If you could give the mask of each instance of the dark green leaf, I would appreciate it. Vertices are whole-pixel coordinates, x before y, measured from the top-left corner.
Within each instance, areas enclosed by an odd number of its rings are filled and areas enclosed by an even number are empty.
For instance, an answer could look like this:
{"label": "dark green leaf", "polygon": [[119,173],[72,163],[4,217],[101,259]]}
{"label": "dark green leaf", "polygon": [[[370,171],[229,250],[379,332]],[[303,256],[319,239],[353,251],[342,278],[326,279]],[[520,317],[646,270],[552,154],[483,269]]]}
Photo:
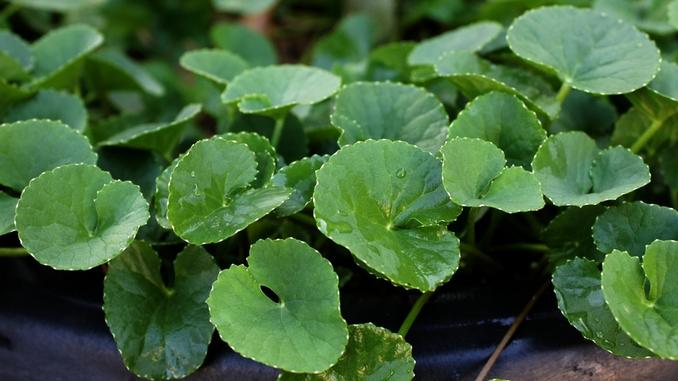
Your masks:
{"label": "dark green leaf", "polygon": [[79,132],[83,132],[87,126],[88,114],[83,101],[78,97],[68,93],[54,90],[42,90],[30,99],[13,106],[5,117],[5,121],[12,122],[31,119],[48,119],[60,121]]}

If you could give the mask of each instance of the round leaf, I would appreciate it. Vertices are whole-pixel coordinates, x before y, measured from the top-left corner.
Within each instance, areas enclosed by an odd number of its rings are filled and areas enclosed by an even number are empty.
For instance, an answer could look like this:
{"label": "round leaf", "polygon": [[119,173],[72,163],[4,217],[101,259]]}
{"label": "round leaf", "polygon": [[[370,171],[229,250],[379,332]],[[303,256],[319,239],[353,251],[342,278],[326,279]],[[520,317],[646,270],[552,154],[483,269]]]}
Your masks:
{"label": "round leaf", "polygon": [[634,256],[642,257],[645,247],[656,239],[663,240],[678,240],[678,211],[671,208],[639,202],[623,204],[609,208],[597,218],[593,228],[593,237],[598,250],[604,253],[610,253],[615,249],[627,252]]}
{"label": "round leaf", "polygon": [[194,244],[203,244],[225,240],[267,214],[284,202],[291,192],[287,189],[271,186],[260,188],[251,187],[257,176],[257,164],[254,153],[244,144],[226,140],[220,136],[197,142],[179,161],[170,178],[167,215],[175,233],[183,239]]}
{"label": "round leaf", "polygon": [[[321,372],[335,364],[343,352],[348,340],[347,326],[340,313],[338,279],[330,263],[317,252],[304,243],[293,239],[259,241],[252,245],[248,259],[248,267],[235,265],[221,272],[214,284],[207,302],[209,306],[211,319],[223,340],[242,355],[271,366],[294,372]],[[277,296],[278,300],[273,300],[262,291],[265,286]]]}
{"label": "round leaf", "polygon": [[183,378],[197,369],[204,360],[214,329],[209,320],[209,311],[205,301],[219,270],[213,258],[203,248],[190,246],[179,253],[174,263],[174,282],[172,287],[167,287],[161,276],[161,259],[147,243],[136,242],[121,255],[110,262],[104,285],[104,309],[106,320],[127,368],[134,373],[144,378],[159,379]]}
{"label": "round leaf", "polygon": [[148,205],[140,191],[139,187],[131,183],[113,180],[109,174],[92,165],[73,164],[59,167],[36,178],[25,188],[17,205],[15,224],[23,247],[41,263],[57,269],[80,270],[88,269],[104,263],[118,255],[131,244],[139,228],[145,224],[149,217]]}
{"label": "round leaf", "polygon": [[416,145],[425,150],[433,153],[437,152],[444,140],[447,133],[448,117],[443,106],[437,98],[425,90],[414,86],[385,82],[383,83],[354,83],[343,88],[336,97],[334,110],[331,116],[331,123],[342,131],[339,141],[339,145],[345,145],[368,139],[380,139],[401,140]]}
{"label": "round leaf", "polygon": [[603,264],[602,279],[602,287],[605,299],[616,320],[625,332],[636,342],[663,358],[678,360],[678,312],[678,251],[678,241],[656,241],[647,246],[641,267],[639,258],[616,250],[607,256]]}
{"label": "round leaf", "polygon": [[459,113],[456,119],[449,127],[449,138],[460,137],[477,138],[491,142],[502,150],[506,156],[509,165],[519,165],[525,168],[529,168],[532,159],[537,150],[546,138],[546,133],[542,127],[535,113],[529,110],[519,99],[512,95],[500,92],[491,92],[478,97],[466,105],[465,109]]}
{"label": "round leaf", "polygon": [[15,212],[16,206],[18,199],[12,197],[1,191],[0,192],[0,235],[6,234],[15,230],[14,223]]}
{"label": "round leaf", "polygon": [[604,299],[601,287],[601,273],[596,262],[580,258],[576,258],[557,267],[553,275],[553,283],[560,311],[576,329],[580,331],[584,337],[594,342],[602,348],[616,355],[628,357],[651,357],[652,353],[641,347],[626,335],[614,318]]}
{"label": "round leaf", "polygon": [[30,120],[0,125],[0,184],[20,191],[28,184],[30,180],[44,172],[62,165],[74,163],[95,164],[97,157],[86,138],[67,126],[59,122],[44,120]]}
{"label": "round leaf", "polygon": [[458,267],[459,257],[459,243],[457,238],[447,230],[447,224],[458,216],[460,208],[452,203],[442,186],[441,177],[441,163],[431,155],[407,143],[382,140],[361,142],[341,148],[316,172],[317,182],[313,197],[315,218],[321,232],[337,243],[349,249],[358,261],[395,284],[430,292],[449,279]]}
{"label": "round leaf", "polygon": [[533,174],[519,167],[505,167],[506,161],[502,151],[490,142],[474,138],[455,138],[448,141],[441,149],[443,160],[442,174],[444,187],[454,202],[463,206],[477,207],[488,206],[510,213],[542,209],[544,202],[539,183]]}
{"label": "round leaf", "polygon": [[210,37],[214,45],[219,48],[232,52],[243,58],[250,66],[261,66],[272,65],[277,62],[276,52],[272,44],[265,37],[253,30],[243,25],[236,23],[219,23],[210,30]]}
{"label": "round leaf", "polygon": [[650,90],[675,102],[678,102],[678,64],[668,61],[662,61],[661,68],[657,75],[647,86]]}
{"label": "round leaf", "polygon": [[182,67],[194,73],[221,84],[227,84],[236,76],[248,68],[249,65],[239,56],[228,51],[215,49],[203,49],[201,50],[196,50],[185,53],[180,59],[180,63]]}
{"label": "round leaf", "polygon": [[628,93],[644,86],[652,80],[659,68],[660,58],[659,51],[649,37],[632,26],[616,18],[588,9],[575,8],[567,6],[542,7],[528,12],[517,18],[508,30],[507,40],[512,51],[520,57],[553,70],[564,83],[578,90],[599,94],[615,94]]}
{"label": "round leaf", "polygon": [[268,184],[276,169],[276,153],[274,148],[271,144],[268,139],[256,133],[248,132],[240,132],[236,133],[228,133],[220,135],[227,140],[245,144],[255,155],[255,159],[257,163],[257,176],[253,186],[260,187]]}
{"label": "round leaf", "polygon": [[649,168],[640,157],[633,154],[625,148],[619,146],[606,149],[601,151],[593,140],[584,133],[580,132],[566,132],[549,137],[539,149],[532,163],[532,167],[542,186],[544,194],[556,205],[574,205],[579,206],[596,204],[608,200],[613,200],[650,182]]}
{"label": "round leaf", "polygon": [[334,380],[338,381],[361,380],[373,380],[408,381],[413,379],[415,362],[412,356],[412,347],[400,335],[392,333],[383,328],[368,323],[349,326],[349,340],[345,351],[338,363],[324,372],[317,374],[297,374],[284,372],[279,376],[278,381],[317,381]]}
{"label": "round leaf", "polygon": [[60,121],[79,132],[83,132],[87,126],[87,111],[82,100],[78,97],[65,92],[50,90],[42,90],[32,98],[22,103],[13,106],[5,117],[6,121],[11,122],[30,119],[47,119]]}
{"label": "round leaf", "polygon": [[277,186],[292,189],[292,193],[288,199],[275,210],[279,216],[288,216],[296,213],[302,210],[310,203],[316,181],[316,172],[327,160],[329,156],[323,156],[313,155],[313,156],[296,161],[283,168],[273,176],[272,183]]}
{"label": "round leaf", "polygon": [[475,52],[480,50],[489,43],[501,33],[503,28],[500,24],[490,21],[483,21],[453,30],[432,38],[422,41],[413,49],[408,58],[409,65],[434,64],[443,54],[454,51],[462,51]]}
{"label": "round leaf", "polygon": [[312,104],[317,103],[333,95],[339,88],[341,82],[340,78],[324,70],[300,65],[280,65],[247,70],[235,77],[222,95],[222,101],[226,103],[237,102],[239,110],[244,113],[254,113],[263,114],[286,110],[298,104]]}

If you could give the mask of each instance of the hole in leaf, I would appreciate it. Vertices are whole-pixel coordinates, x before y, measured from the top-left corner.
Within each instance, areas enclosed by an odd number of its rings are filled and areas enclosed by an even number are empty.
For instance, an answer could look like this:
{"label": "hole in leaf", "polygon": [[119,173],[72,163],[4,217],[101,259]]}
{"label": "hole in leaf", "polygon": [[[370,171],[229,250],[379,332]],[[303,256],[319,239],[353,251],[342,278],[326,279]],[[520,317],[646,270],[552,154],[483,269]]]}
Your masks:
{"label": "hole in leaf", "polygon": [[275,303],[280,303],[280,299],[279,297],[274,291],[267,287],[262,285],[260,288],[263,294],[269,298],[269,299]]}

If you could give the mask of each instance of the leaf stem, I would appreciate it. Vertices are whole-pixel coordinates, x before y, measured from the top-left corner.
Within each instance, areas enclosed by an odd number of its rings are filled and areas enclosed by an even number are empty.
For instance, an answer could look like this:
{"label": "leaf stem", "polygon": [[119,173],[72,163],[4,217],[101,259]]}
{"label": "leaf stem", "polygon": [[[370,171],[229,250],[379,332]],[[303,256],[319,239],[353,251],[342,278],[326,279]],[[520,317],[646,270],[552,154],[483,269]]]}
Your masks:
{"label": "leaf stem", "polygon": [[476,219],[478,215],[478,210],[480,209],[474,208],[470,208],[468,214],[466,224],[466,229],[465,234],[466,242],[473,246],[476,240],[475,227]]}
{"label": "leaf stem", "polygon": [[280,140],[286,117],[286,115],[281,115],[283,116],[278,116],[275,120],[275,124],[274,129],[272,133],[271,142],[274,148],[277,148],[280,141]]}
{"label": "leaf stem", "polygon": [[656,133],[663,125],[663,120],[659,119],[654,119],[649,128],[643,132],[643,133],[633,144],[630,148],[632,152],[636,154],[640,152],[643,148]]}
{"label": "leaf stem", "polygon": [[492,247],[490,251],[510,251],[514,250],[518,251],[522,250],[525,251],[538,252],[542,253],[547,252],[551,249],[547,245],[543,244],[535,243],[518,243],[514,244],[500,245]]}
{"label": "leaf stem", "polygon": [[556,101],[557,99],[558,103],[562,105],[562,104],[569,93],[571,89],[571,85],[567,82],[563,82],[556,96]]}
{"label": "leaf stem", "polygon": [[10,257],[23,256],[28,255],[28,253],[26,249],[22,247],[18,247],[16,248],[0,248],[0,257]]}
{"label": "leaf stem", "polygon": [[398,333],[404,338],[407,334],[420,312],[423,307],[427,302],[433,293],[431,292],[426,292],[421,294],[412,307],[409,312],[398,331]]}
{"label": "leaf stem", "polygon": [[540,287],[534,294],[514,321],[501,340],[488,360],[485,364],[476,378],[475,381],[484,381],[501,354],[517,330],[548,286],[549,282],[548,281],[543,283]]}

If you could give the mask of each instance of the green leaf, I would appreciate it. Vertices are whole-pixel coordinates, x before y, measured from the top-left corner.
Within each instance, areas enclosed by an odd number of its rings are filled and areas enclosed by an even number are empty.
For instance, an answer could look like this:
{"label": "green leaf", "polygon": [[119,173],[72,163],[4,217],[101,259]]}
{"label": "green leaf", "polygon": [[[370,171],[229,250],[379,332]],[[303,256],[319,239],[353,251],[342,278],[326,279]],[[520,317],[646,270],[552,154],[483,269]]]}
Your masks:
{"label": "green leaf", "polygon": [[142,149],[152,150],[166,157],[170,155],[181,137],[188,122],[192,120],[201,110],[200,104],[189,104],[183,108],[171,122],[161,123],[150,123],[137,125],[126,129],[97,144],[100,146],[119,146]]}
{"label": "green leaf", "polygon": [[[302,158],[308,155],[308,139],[304,127],[298,118],[291,112],[285,119],[281,134],[280,142],[276,148],[276,152],[285,159],[286,162],[291,162]],[[254,132],[271,140],[275,126],[275,121],[271,118],[254,114],[239,114],[230,127],[230,131],[235,132]]]}
{"label": "green leaf", "polygon": [[552,134],[568,131],[583,131],[598,141],[609,139],[609,136],[618,117],[616,109],[606,97],[596,96],[575,90],[570,92],[564,101],[558,117],[549,127],[549,132]]}
{"label": "green leaf", "polygon": [[368,56],[373,43],[375,39],[375,25],[368,15],[364,14],[352,14],[343,18],[339,23],[334,31],[318,40],[313,47],[312,60],[312,65],[328,70],[333,70],[343,65],[360,63]]}
{"label": "green leaf", "polygon": [[337,243],[349,249],[358,261],[395,284],[424,291],[432,291],[450,278],[458,267],[459,257],[459,241],[447,228],[447,224],[458,216],[460,208],[452,203],[442,186],[441,177],[441,163],[430,154],[405,142],[381,140],[360,142],[342,148],[329,159],[316,173],[317,181],[313,197],[315,218],[321,232]]}
{"label": "green leaf", "polygon": [[59,167],[44,173],[30,182],[23,192],[17,206],[15,222],[22,245],[41,263],[57,269],[76,270],[89,269],[104,263],[118,255],[131,244],[139,228],[145,224],[149,217],[148,206],[137,186],[131,183],[113,180],[110,175],[93,165],[72,164]]}
{"label": "green leaf", "polygon": [[605,301],[601,287],[601,272],[596,262],[580,258],[576,258],[557,267],[552,279],[560,311],[576,329],[580,331],[584,337],[594,342],[602,348],[616,355],[628,357],[652,357],[652,353],[641,347],[624,332],[616,321]]}
{"label": "green leaf", "polygon": [[67,126],[59,122],[44,120],[30,120],[0,125],[0,184],[21,191],[34,178],[44,172],[66,164],[77,163],[92,164],[96,163],[97,157],[86,138]]}
{"label": "green leaf", "polygon": [[379,83],[362,82],[345,86],[337,95],[334,109],[331,115],[331,123],[342,131],[339,142],[342,146],[369,139],[380,139],[401,140],[417,146],[432,153],[437,152],[445,139],[449,122],[447,114],[443,106],[434,95],[421,88],[413,86],[387,82]]}
{"label": "green leaf", "polygon": [[153,379],[168,379],[183,378],[193,372],[203,363],[214,328],[209,320],[209,311],[205,301],[219,270],[213,258],[202,248],[188,245],[174,260],[173,285],[168,287],[161,278],[161,261],[157,254],[148,244],[137,241],[121,255],[110,262],[104,285],[104,309],[106,320],[127,368],[138,376]]}
{"label": "green leaf", "polygon": [[279,216],[288,216],[296,213],[302,210],[310,203],[316,181],[316,172],[327,160],[329,156],[322,156],[314,155],[291,163],[275,174],[272,179],[272,184],[279,187],[284,187],[292,190],[290,197],[275,210]]}
{"label": "green leaf", "polygon": [[500,92],[491,92],[480,96],[468,103],[463,111],[459,113],[456,119],[449,127],[449,138],[462,137],[477,138],[491,142],[502,150],[506,156],[509,165],[519,165],[528,169],[536,151],[546,138],[546,133],[535,113],[529,110],[519,99],[512,95]]}
{"label": "green leaf", "polygon": [[28,72],[32,69],[33,63],[33,57],[28,44],[18,36],[6,30],[0,30],[0,78],[8,80],[27,80],[29,76]]}
{"label": "green leaf", "polygon": [[535,9],[524,14],[516,19],[508,30],[507,40],[512,51],[522,58],[554,71],[565,85],[586,92],[598,94],[618,94],[631,92],[644,86],[652,80],[659,68],[660,58],[659,51],[652,40],[632,26],[616,18],[592,10],[565,6],[555,6]]}
{"label": "green leaf", "polygon": [[664,35],[673,33],[674,29],[669,23],[667,8],[671,0],[642,0],[638,1],[618,0],[595,0],[593,3],[593,8],[599,11],[619,18],[635,25],[640,29],[651,33]]}
{"label": "green leaf", "polygon": [[541,237],[551,250],[547,254],[552,262],[557,265],[568,259],[573,259],[576,257],[588,258],[601,263],[604,258],[604,254],[597,251],[591,233],[592,227],[598,216],[606,209],[601,205],[590,205],[582,207],[568,207],[551,220],[542,233]]}
{"label": "green leaf", "polygon": [[619,146],[600,150],[592,139],[582,132],[565,132],[549,137],[538,151],[532,163],[532,167],[542,186],[543,192],[557,206],[570,205],[580,206],[597,204],[604,201],[613,200],[645,185],[650,182],[649,168],[640,157],[633,154],[625,148]]}
{"label": "green leaf", "polygon": [[64,12],[70,12],[98,6],[106,2],[108,0],[9,0],[10,2],[22,6],[20,7],[32,8],[45,11]]}
{"label": "green leaf", "polygon": [[16,102],[28,98],[33,92],[17,86],[13,84],[9,83],[4,79],[0,77],[0,111],[4,111],[7,107]]}
{"label": "green leaf", "polygon": [[412,356],[412,347],[399,335],[369,323],[349,326],[349,340],[344,353],[337,364],[322,373],[316,374],[297,374],[284,372],[279,376],[278,381],[314,381],[335,380],[339,381],[358,380],[373,380],[408,381],[413,379],[415,362]]}
{"label": "green leaf", "polygon": [[593,228],[593,238],[598,249],[604,253],[611,253],[614,249],[627,252],[634,256],[641,257],[645,251],[645,247],[656,239],[663,240],[678,240],[678,211],[671,208],[639,202],[625,203],[609,208],[597,218]]}
{"label": "green leaf", "polygon": [[200,50],[194,50],[183,54],[180,59],[180,65],[187,70],[221,84],[228,84],[236,76],[248,68],[249,66],[242,58],[237,55],[225,50],[213,49],[202,49]]}
{"label": "green leaf", "polygon": [[103,43],[103,36],[94,29],[88,26],[76,24],[63,27],[50,32],[34,42],[31,48],[35,59],[35,64],[32,73],[35,79],[28,85],[33,88],[57,87],[62,88],[71,86],[77,80],[83,58],[89,54]]}
{"label": "green leaf", "polygon": [[87,126],[88,114],[83,101],[77,96],[64,92],[52,90],[41,90],[32,98],[21,103],[14,105],[5,117],[6,122],[12,122],[31,119],[47,119],[60,121],[79,132],[83,132]]}
{"label": "green leaf", "polygon": [[632,102],[636,109],[642,112],[652,120],[665,121],[674,115],[678,114],[678,65],[667,61],[663,61],[659,72],[655,78],[649,83],[647,87],[627,95],[627,98]]}
{"label": "green leaf", "polygon": [[534,175],[520,167],[505,167],[506,163],[503,151],[490,142],[475,138],[452,138],[441,149],[443,160],[442,172],[443,184],[453,202],[463,206],[476,207],[488,206],[510,213],[538,210],[545,206],[539,183]]}
{"label": "green leaf", "polygon": [[669,23],[676,29],[678,29],[678,0],[673,0],[668,6],[668,15]]}
{"label": "green leaf", "polygon": [[262,35],[240,24],[232,23],[218,23],[210,31],[210,38],[216,47],[229,51],[241,57],[251,66],[263,66],[272,65],[277,62],[277,58],[275,50],[272,44]]}
{"label": "green leaf", "polygon": [[12,197],[1,191],[0,192],[0,236],[7,233],[11,232],[15,230],[14,224],[14,220],[16,205],[19,199]]}
{"label": "green leaf", "polygon": [[655,241],[647,246],[641,267],[639,258],[616,250],[607,256],[603,264],[602,279],[602,287],[605,299],[616,320],[622,328],[633,340],[662,358],[678,360],[678,336],[676,329],[678,323],[678,241]]}
{"label": "green leaf", "polygon": [[179,161],[171,176],[169,183],[168,217],[175,233],[183,239],[194,244],[201,244],[223,241],[267,214],[280,205],[288,198],[291,192],[284,188],[269,186],[258,188],[252,187],[257,175],[257,164],[254,153],[244,144],[226,140],[220,137],[216,137],[197,142]]}
{"label": "green leaf", "polygon": [[333,95],[339,88],[341,81],[338,77],[326,71],[301,65],[280,65],[260,68],[249,69],[236,77],[230,84],[222,95],[222,101],[226,103],[237,102],[239,110],[244,113],[273,114],[287,110],[299,104],[312,104],[317,103]]}
{"label": "green leaf", "polygon": [[90,82],[96,84],[100,91],[109,91],[119,89],[128,89],[141,90],[148,94],[158,97],[165,94],[165,89],[161,83],[155,78],[143,67],[129,58],[122,51],[112,48],[106,48],[92,55],[88,60],[87,69],[89,76],[88,78]]}
{"label": "green leaf", "polygon": [[145,198],[150,201],[155,191],[156,179],[160,174],[162,170],[162,160],[156,155],[149,151],[140,150],[120,147],[103,147],[98,150],[98,155],[97,166],[111,174],[114,179],[133,182],[139,186]]}
{"label": "green leaf", "polygon": [[369,55],[368,68],[368,78],[376,81],[383,80],[399,80],[404,82],[410,78],[411,69],[407,61],[407,58],[416,45],[414,42],[395,42],[383,45],[374,49]]}
{"label": "green leaf", "polygon": [[262,12],[271,7],[277,0],[211,0],[217,10],[246,14],[257,14]]}
{"label": "green leaf", "polygon": [[227,140],[245,144],[255,155],[255,159],[257,163],[257,175],[256,179],[252,184],[253,187],[261,187],[267,185],[270,181],[276,169],[277,163],[276,159],[277,155],[274,148],[271,144],[268,139],[256,133],[248,132],[240,132],[236,133],[228,133],[219,135]]}
{"label": "green leaf", "polygon": [[161,173],[156,180],[156,189],[154,197],[155,216],[156,220],[160,226],[166,229],[172,229],[171,225],[167,217],[169,190],[169,182],[173,172],[183,155],[181,155],[174,159]]}
{"label": "green leaf", "polygon": [[443,54],[462,51],[469,52],[475,52],[480,50],[489,43],[502,32],[503,28],[500,24],[490,21],[484,21],[465,26],[445,33],[435,37],[422,41],[413,49],[408,58],[409,65],[433,65]]}
{"label": "green leaf", "polygon": [[[261,240],[252,245],[248,259],[248,266],[234,265],[220,273],[207,300],[210,310],[211,321],[216,327],[222,339],[241,355],[274,367],[294,372],[321,372],[335,364],[343,352],[348,341],[348,329],[340,314],[338,279],[329,261],[303,242],[292,239],[279,240]],[[271,291],[279,300],[274,300],[263,292],[264,287]]]}

